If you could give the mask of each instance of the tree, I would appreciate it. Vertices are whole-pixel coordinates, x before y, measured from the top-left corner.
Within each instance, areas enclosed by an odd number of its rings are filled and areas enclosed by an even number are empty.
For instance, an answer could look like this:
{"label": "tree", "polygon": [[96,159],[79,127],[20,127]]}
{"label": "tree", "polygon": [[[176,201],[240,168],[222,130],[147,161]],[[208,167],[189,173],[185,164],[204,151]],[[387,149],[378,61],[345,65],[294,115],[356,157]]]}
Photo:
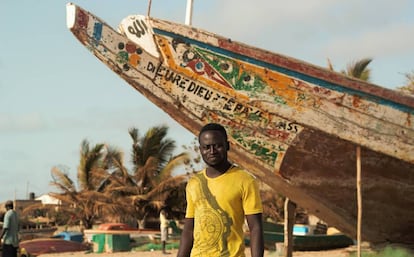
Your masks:
{"label": "tree", "polygon": [[129,133],[133,141],[131,158],[133,166],[133,176],[136,183],[136,187],[125,190],[131,193],[130,198],[135,208],[136,217],[139,221],[140,227],[145,227],[146,218],[151,214],[155,215],[162,206],[168,204],[174,206],[168,206],[173,209],[176,204],[182,203],[185,199],[179,199],[172,197],[182,195],[178,192],[184,190],[184,186],[187,179],[187,175],[175,176],[172,175],[173,171],[178,167],[188,162],[189,158],[188,154],[184,153],[172,157],[172,154],[175,149],[175,143],[173,140],[166,138],[168,127],[164,126],[157,126],[149,129],[146,133],[144,137],[140,137],[139,132],[137,128],[130,128]]}
{"label": "tree", "polygon": [[367,66],[371,63],[372,59],[368,58],[364,58],[359,60],[352,62],[348,64],[346,70],[343,70],[340,72],[348,76],[360,79],[366,81],[370,81],[371,70]]}
{"label": "tree", "polygon": [[175,146],[175,141],[166,138],[168,128],[164,126],[149,128],[144,137],[140,137],[137,128],[131,128],[129,132],[133,141],[131,154],[133,167],[131,174],[123,163],[123,153],[116,148],[105,144],[97,144],[92,148],[87,140],[82,141],[80,151],[80,160],[77,175],[77,187],[65,168],[57,166],[52,168],[52,185],[58,189],[59,193],[50,194],[63,202],[61,210],[74,221],[81,221],[87,230],[98,220],[104,221],[108,220],[124,222],[138,219],[143,225],[147,215],[155,215],[162,206],[167,204],[171,207],[182,205],[185,200],[183,193],[187,179],[187,175],[173,176],[173,170],[189,161],[188,155],[184,153],[172,157]]}
{"label": "tree", "polygon": [[[372,58],[364,58],[359,60],[348,63],[346,69],[342,70],[341,69],[341,73],[348,76],[366,81],[370,81],[371,71],[368,67],[368,65],[372,62]],[[334,71],[333,65],[332,64],[328,58],[328,66],[329,70]]]}
{"label": "tree", "polygon": [[107,191],[102,189],[102,184],[108,176],[108,171],[113,165],[114,159],[121,157],[121,153],[113,148],[107,147],[103,144],[96,144],[92,149],[87,140],[83,140],[81,144],[80,153],[80,162],[77,175],[78,188],[70,177],[67,170],[57,166],[53,167],[51,171],[53,180],[50,184],[59,190],[59,193],[51,193],[52,196],[62,201],[62,211],[70,215],[73,221],[80,220],[86,229],[90,229],[95,222],[101,217],[110,216],[121,215],[124,210],[118,201]]}
{"label": "tree", "polygon": [[407,94],[414,95],[414,71],[410,71],[412,72],[406,73],[404,74],[406,78],[406,84],[403,86],[396,88],[400,91]]}

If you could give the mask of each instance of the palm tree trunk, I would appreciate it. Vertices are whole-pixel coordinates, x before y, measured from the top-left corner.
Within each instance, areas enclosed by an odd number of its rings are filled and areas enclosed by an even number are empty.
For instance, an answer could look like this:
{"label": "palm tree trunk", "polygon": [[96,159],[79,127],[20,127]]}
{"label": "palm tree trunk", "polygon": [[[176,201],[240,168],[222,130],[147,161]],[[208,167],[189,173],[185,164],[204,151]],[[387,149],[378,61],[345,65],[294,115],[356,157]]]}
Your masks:
{"label": "palm tree trunk", "polygon": [[144,229],[146,225],[146,218],[144,217],[143,219],[139,219],[137,220],[138,222],[138,229]]}

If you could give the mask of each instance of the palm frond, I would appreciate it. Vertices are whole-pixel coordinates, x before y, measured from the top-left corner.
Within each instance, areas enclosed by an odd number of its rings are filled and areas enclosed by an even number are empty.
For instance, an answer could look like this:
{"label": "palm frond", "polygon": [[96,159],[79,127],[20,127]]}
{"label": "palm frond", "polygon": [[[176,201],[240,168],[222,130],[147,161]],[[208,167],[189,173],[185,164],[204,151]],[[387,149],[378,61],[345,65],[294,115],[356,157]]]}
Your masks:
{"label": "palm frond", "polygon": [[101,162],[103,158],[103,151],[102,151],[105,146],[104,144],[96,144],[93,149],[90,150],[89,143],[86,139],[81,142],[80,159],[80,163],[78,167],[78,181],[80,189],[92,189],[96,186],[91,182],[96,182],[91,179],[91,173],[93,169],[99,168],[102,164]]}
{"label": "palm frond", "polygon": [[397,86],[397,90],[401,92],[409,95],[414,96],[414,71],[410,71],[412,72],[404,73],[404,75],[406,79],[405,85],[398,87]]}
{"label": "palm frond", "polygon": [[368,67],[372,60],[371,58],[363,58],[363,59],[353,62],[347,65],[347,67],[346,71],[341,72],[349,76],[360,79],[365,81],[369,81],[370,79],[370,75],[371,71]]}
{"label": "palm frond", "polygon": [[189,153],[184,152],[170,159],[166,166],[160,171],[159,176],[157,176],[157,181],[158,183],[165,180],[166,179],[170,178],[172,176],[172,172],[177,168],[182,165],[184,165],[190,161],[190,158]]}
{"label": "palm frond", "polygon": [[168,139],[166,139],[161,142],[160,151],[159,149],[160,168],[162,169],[169,160],[171,157],[172,152],[175,150],[176,146],[176,144],[174,140]]}
{"label": "palm frond", "polygon": [[164,193],[169,194],[170,190],[177,188],[179,185],[187,181],[188,177],[187,175],[182,175],[173,177],[170,178],[165,180],[160,183],[149,192],[147,193],[148,199],[153,199],[161,197]]}
{"label": "palm frond", "polygon": [[104,162],[106,166],[106,169],[110,169],[114,167],[117,168],[119,168],[123,166],[123,159],[124,155],[122,151],[111,145],[107,145],[106,147],[107,151],[105,156],[104,157]]}
{"label": "palm frond", "polygon": [[71,192],[76,191],[76,189],[74,183],[70,178],[67,173],[63,172],[62,170],[55,166],[56,167],[52,167],[51,174],[53,181],[49,183],[54,186],[60,190],[62,192]]}
{"label": "palm frond", "polygon": [[34,212],[39,210],[44,211],[49,211],[55,208],[55,206],[53,205],[45,205],[41,203],[34,203],[36,204],[32,204],[28,206],[27,206],[22,210],[21,215],[29,216]]}
{"label": "palm frond", "polygon": [[153,181],[154,179],[157,174],[158,163],[158,159],[156,157],[150,156],[146,161],[145,165],[139,168],[134,175],[137,185],[143,188],[148,188],[152,187],[154,183]]}

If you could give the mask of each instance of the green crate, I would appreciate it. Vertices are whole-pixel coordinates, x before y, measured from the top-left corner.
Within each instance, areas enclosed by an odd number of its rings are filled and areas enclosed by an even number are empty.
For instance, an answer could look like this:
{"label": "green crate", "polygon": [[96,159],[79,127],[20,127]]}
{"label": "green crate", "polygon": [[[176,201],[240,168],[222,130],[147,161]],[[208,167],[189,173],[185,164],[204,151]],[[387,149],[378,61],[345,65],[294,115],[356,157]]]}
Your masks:
{"label": "green crate", "polygon": [[129,234],[123,235],[112,234],[108,234],[107,236],[106,234],[106,248],[107,252],[129,251],[130,251],[131,247],[130,246],[130,236]]}
{"label": "green crate", "polygon": [[103,253],[105,248],[105,234],[96,234],[92,235],[93,248],[93,252],[96,253]]}

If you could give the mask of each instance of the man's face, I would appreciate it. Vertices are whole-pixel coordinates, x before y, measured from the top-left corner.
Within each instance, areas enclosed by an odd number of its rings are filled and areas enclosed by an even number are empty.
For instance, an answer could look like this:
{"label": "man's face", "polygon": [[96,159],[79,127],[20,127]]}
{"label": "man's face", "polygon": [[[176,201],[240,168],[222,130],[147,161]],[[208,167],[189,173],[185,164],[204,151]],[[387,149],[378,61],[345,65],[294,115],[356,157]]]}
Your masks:
{"label": "man's face", "polygon": [[200,145],[199,147],[201,155],[205,163],[210,166],[217,166],[227,161],[228,142],[226,140],[224,136],[221,132],[212,130],[213,131],[206,131],[201,134],[199,140]]}

